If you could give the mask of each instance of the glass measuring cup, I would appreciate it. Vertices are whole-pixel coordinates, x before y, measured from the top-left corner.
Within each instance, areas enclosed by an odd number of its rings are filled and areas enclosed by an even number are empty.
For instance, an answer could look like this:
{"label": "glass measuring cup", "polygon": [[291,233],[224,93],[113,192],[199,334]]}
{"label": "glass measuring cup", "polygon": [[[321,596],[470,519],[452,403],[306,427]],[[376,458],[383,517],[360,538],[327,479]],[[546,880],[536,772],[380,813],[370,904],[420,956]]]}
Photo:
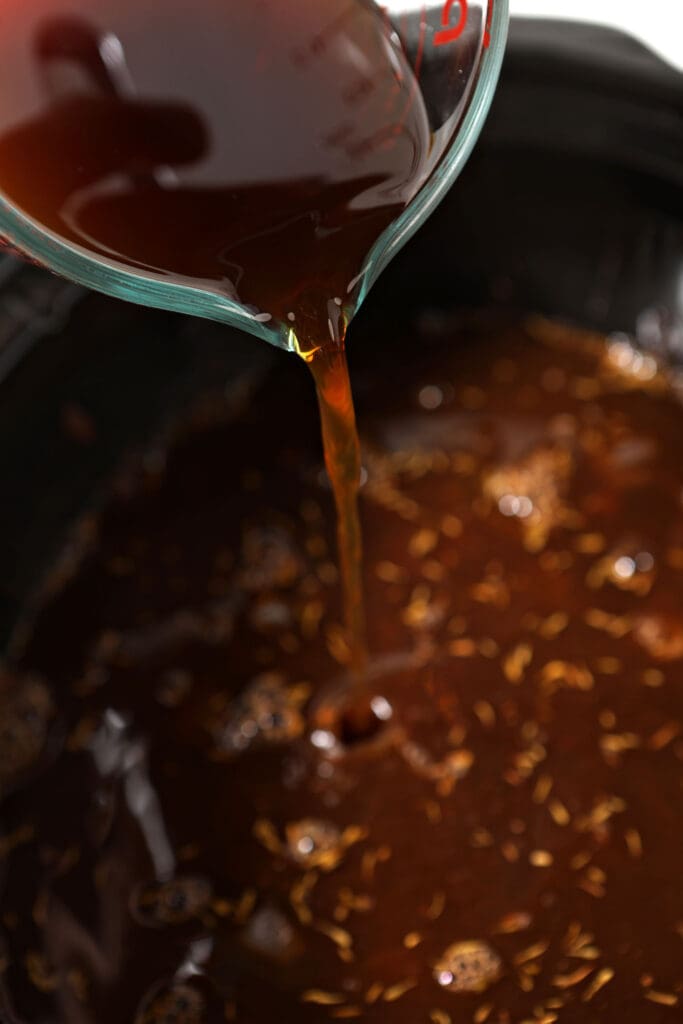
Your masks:
{"label": "glass measuring cup", "polygon": [[[460,171],[473,146],[492,99],[502,59],[507,25],[507,0],[389,0],[381,5],[373,0],[353,0],[357,8],[386,24],[397,76],[415,80],[413,114],[427,143],[420,172],[401,193],[402,211],[373,241],[353,276],[335,298],[345,325],[349,322],[383,269],[431,212]],[[298,350],[299,341],[292,323],[266,308],[242,300],[238,279],[221,284],[165,274],[161,268],[127,262],[114,251],[96,250],[35,218],[3,187],[1,138],[5,126],[0,118],[0,235],[24,254],[76,282],[120,298],[230,323],[285,349]],[[147,90],[134,61],[129,64],[126,48],[114,33],[103,33],[97,41],[97,67],[86,88],[123,98],[146,98]],[[301,62],[301,89],[315,90],[326,48],[348,44],[329,21],[331,5],[321,4],[317,31],[297,42],[306,59]],[[160,189],[175,187],[175,169],[158,165],[152,174]],[[95,19],[112,6],[109,0],[89,0],[88,13]],[[10,71],[0,69],[0,90],[11,89]],[[13,17],[14,0],[0,14],[0,22]],[[50,0],[37,0],[32,8],[51,8]],[[168,95],[174,94],[173,83],[169,82]],[[42,88],[55,87],[49,79]],[[315,161],[315,146],[311,147],[311,159]]]}

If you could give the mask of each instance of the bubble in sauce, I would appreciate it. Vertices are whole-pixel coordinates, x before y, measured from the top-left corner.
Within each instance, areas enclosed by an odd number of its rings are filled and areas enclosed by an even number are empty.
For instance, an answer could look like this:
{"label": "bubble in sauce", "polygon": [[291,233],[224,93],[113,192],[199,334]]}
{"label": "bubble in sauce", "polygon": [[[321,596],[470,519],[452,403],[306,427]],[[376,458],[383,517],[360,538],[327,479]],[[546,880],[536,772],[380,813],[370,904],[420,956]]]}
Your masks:
{"label": "bubble in sauce", "polygon": [[160,989],[155,985],[156,990],[145,998],[135,1018],[134,1024],[204,1024],[205,1018],[205,1001],[199,992],[187,985],[181,983]]}
{"label": "bubble in sauce", "polygon": [[266,673],[256,678],[231,705],[223,722],[213,729],[220,750],[224,753],[240,753],[256,743],[281,743],[297,738],[304,731],[304,720],[301,709],[306,697],[301,689],[286,687],[283,677],[276,673]]}
{"label": "bubble in sauce", "polygon": [[266,906],[258,910],[251,918],[243,932],[242,941],[251,951],[269,959],[284,963],[290,961],[302,953],[305,947],[287,918],[276,907]]}
{"label": "bubble in sauce", "polygon": [[288,824],[285,830],[288,850],[292,858],[298,863],[310,868],[320,866],[328,869],[338,863],[344,851],[342,832],[331,822],[313,819],[305,819]]}
{"label": "bubble in sauce", "polygon": [[139,887],[132,899],[132,912],[139,922],[150,927],[157,927],[186,923],[200,916],[208,907],[213,895],[213,889],[208,881],[199,877],[189,876],[184,878],[178,878],[165,882],[153,882]]}
{"label": "bubble in sauce", "polygon": [[434,978],[441,987],[451,992],[466,993],[481,993],[500,978],[502,970],[502,963],[500,957],[492,947],[483,941],[471,940],[456,943],[448,947],[434,967]]}
{"label": "bubble in sauce", "polygon": [[634,628],[634,636],[638,643],[654,658],[661,661],[671,661],[683,658],[683,620],[678,616],[649,612],[637,617]]}

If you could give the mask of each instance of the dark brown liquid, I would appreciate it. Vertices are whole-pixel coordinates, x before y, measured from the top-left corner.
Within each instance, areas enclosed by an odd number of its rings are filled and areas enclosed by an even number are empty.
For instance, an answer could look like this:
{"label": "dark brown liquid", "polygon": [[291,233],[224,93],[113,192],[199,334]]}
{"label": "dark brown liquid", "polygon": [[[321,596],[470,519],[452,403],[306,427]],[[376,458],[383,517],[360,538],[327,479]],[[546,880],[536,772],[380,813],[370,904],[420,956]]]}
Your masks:
{"label": "dark brown liquid", "polygon": [[143,269],[178,282],[214,288],[294,331],[303,352],[341,341],[346,306],[369,249],[424,182],[431,134],[419,86],[383,12],[362,0],[194,0],[71,0],[3,0],[0,12],[0,188],[11,201],[57,235],[126,266]]}
{"label": "dark brown liquid", "polygon": [[[296,364],[279,370],[236,420],[203,416],[171,450],[164,473],[150,467],[120,481],[83,559],[64,563],[13,667],[1,679],[0,754],[3,835],[0,856],[1,988],[7,1019],[28,1024],[273,1024],[316,1024],[345,1019],[392,1024],[544,1021],[565,1024],[665,1024],[681,1016],[683,701],[683,530],[680,401],[651,361],[598,338],[537,324],[489,338],[485,333],[394,338],[384,352],[358,351],[357,366],[367,481],[362,491],[368,629],[373,641],[368,671],[393,707],[393,717],[366,741],[332,718],[321,729],[319,695],[345,676],[331,492],[321,483],[314,410]],[[387,389],[384,355],[401,352]],[[289,428],[274,443],[273,415]]]}
{"label": "dark brown liquid", "polygon": [[356,497],[360,470],[357,436],[343,348],[348,308],[370,247],[414,195],[425,178],[431,138],[418,84],[382,12],[361,0],[272,0],[246,4],[241,0],[163,0],[78,0],[65,15],[61,0],[11,1],[0,10],[0,188],[12,202],[59,236],[118,263],[183,283],[218,289],[260,315],[291,330],[300,353],[311,359],[318,392],[327,465],[337,501],[341,566],[352,664],[358,672],[364,657],[363,599],[360,584],[361,541]]}
{"label": "dark brown liquid", "polygon": [[358,499],[361,476],[361,454],[346,356],[343,350],[323,349],[314,356],[309,364],[315,380],[320,410],[325,463],[335,499],[339,561],[347,638],[349,645],[349,664],[356,678],[362,677],[367,657],[362,573],[363,569],[363,548]]}

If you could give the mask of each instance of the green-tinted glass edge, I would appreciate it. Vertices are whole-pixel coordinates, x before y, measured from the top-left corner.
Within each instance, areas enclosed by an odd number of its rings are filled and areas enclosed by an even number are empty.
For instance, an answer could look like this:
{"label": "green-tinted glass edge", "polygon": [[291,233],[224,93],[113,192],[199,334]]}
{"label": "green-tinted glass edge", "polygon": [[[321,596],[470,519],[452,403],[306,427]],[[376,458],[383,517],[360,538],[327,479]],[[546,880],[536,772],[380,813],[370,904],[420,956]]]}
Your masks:
{"label": "green-tinted glass edge", "polygon": [[492,7],[489,48],[484,49],[473,91],[464,117],[459,127],[455,141],[428,183],[404,212],[378,240],[367,259],[357,302],[360,306],[377,279],[389,263],[422,225],[443,199],[459,175],[472,152],[492,104],[501,70],[507,41],[509,18],[508,0],[490,0]]}
{"label": "green-tinted glass edge", "polygon": [[[161,277],[138,273],[96,257],[43,228],[8,202],[0,190],[0,232],[24,253],[56,273],[86,287],[123,300],[220,322],[240,328],[278,347],[292,351],[295,347],[290,331],[285,328],[271,327],[219,292],[165,280]],[[471,153],[489,110],[500,72],[507,38],[508,16],[508,0],[491,0],[493,7],[490,30],[490,46],[484,51],[472,97],[455,142],[428,184],[392,226],[384,232],[369,254],[352,312],[358,309],[383,270],[437,206],[457,177]]]}

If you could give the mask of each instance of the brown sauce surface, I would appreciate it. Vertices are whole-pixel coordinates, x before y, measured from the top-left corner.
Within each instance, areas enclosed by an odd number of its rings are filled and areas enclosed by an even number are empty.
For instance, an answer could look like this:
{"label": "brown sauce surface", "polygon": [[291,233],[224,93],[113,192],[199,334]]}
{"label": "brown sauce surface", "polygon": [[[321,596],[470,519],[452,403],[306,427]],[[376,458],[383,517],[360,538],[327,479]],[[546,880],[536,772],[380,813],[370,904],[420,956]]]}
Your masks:
{"label": "brown sauce surface", "polygon": [[339,712],[350,655],[342,622],[332,498],[323,472],[310,380],[296,361],[285,362],[241,408],[205,411],[168,451],[121,477],[100,517],[81,526],[82,557],[70,552],[53,579],[15,665],[0,682],[0,1012],[13,1024],[190,1024],[363,1021],[391,1024],[523,1024],[663,1024],[680,1019],[683,992],[682,779],[683,411],[664,370],[626,345],[534,322],[490,336],[452,331],[410,338],[391,368],[359,375],[357,391],[365,473],[361,494],[370,672],[378,725],[362,737]]}

